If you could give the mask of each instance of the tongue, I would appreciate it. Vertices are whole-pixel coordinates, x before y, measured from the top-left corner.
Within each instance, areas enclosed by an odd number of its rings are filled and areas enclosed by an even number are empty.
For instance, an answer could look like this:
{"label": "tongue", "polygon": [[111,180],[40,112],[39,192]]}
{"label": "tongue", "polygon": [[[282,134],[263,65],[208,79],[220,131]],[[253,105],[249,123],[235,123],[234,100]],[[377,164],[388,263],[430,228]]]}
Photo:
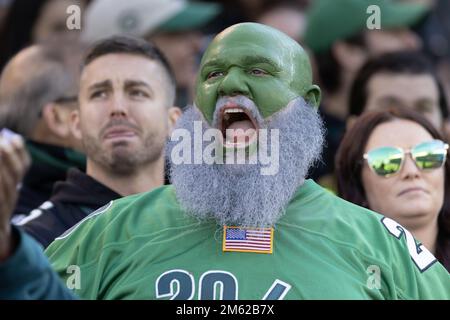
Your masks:
{"label": "tongue", "polygon": [[254,129],[253,123],[249,120],[244,120],[240,121],[236,121],[231,124],[227,129],[240,129],[245,130],[253,128]]}
{"label": "tongue", "polygon": [[228,143],[248,143],[249,141],[250,136],[246,135],[245,131],[249,129],[255,129],[254,125],[253,124],[250,120],[244,120],[240,121],[236,121],[232,123],[228,128],[227,126],[226,135],[226,139]]}

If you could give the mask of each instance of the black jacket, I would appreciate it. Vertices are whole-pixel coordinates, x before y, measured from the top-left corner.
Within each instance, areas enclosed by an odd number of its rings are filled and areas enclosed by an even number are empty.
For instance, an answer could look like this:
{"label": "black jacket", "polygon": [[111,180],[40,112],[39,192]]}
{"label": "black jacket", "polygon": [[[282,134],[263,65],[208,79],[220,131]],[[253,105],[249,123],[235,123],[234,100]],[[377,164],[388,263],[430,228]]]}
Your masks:
{"label": "black jacket", "polygon": [[122,197],[96,180],[77,169],[70,169],[66,180],[55,184],[52,195],[49,200],[45,202],[38,208],[34,210],[24,219],[18,225],[45,247],[47,247],[54,239],[62,234],[95,210],[115,199]]}
{"label": "black jacket", "polygon": [[73,150],[52,145],[44,144],[28,140],[26,146],[32,160],[31,166],[21,184],[18,201],[15,209],[13,213],[13,223],[18,222],[25,217],[34,209],[40,206],[43,202],[48,200],[51,196],[54,185],[57,181],[65,180],[69,169],[75,167],[85,171],[85,156]]}

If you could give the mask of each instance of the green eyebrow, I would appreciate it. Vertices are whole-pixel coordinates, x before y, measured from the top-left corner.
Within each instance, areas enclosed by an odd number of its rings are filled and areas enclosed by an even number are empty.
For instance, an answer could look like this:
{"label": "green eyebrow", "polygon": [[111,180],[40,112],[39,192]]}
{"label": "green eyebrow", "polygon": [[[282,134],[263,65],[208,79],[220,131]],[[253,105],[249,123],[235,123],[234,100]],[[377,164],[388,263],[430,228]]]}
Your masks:
{"label": "green eyebrow", "polygon": [[214,59],[207,62],[207,63],[202,66],[202,71],[207,68],[219,66],[221,66],[225,64],[225,61],[218,59]]}
{"label": "green eyebrow", "polygon": [[[240,59],[240,63],[248,65],[262,63],[270,65],[272,67],[278,71],[280,68],[278,64],[272,60],[262,56],[252,56],[248,55],[250,56],[245,56]],[[219,66],[223,66],[229,64],[229,60],[219,59],[213,59],[208,62],[202,67],[202,71],[207,68]]]}
{"label": "green eyebrow", "polygon": [[277,63],[276,63],[272,60],[266,57],[260,56],[244,56],[242,59],[242,63],[247,64],[255,64],[262,63],[267,64],[278,70],[280,69]]}

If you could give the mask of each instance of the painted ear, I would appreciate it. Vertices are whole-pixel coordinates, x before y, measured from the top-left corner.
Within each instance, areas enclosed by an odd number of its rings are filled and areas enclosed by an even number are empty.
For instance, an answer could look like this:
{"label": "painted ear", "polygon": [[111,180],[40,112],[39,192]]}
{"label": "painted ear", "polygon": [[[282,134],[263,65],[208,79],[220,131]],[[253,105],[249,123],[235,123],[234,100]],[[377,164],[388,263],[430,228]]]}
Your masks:
{"label": "painted ear", "polygon": [[304,96],[304,99],[311,105],[317,109],[319,107],[321,100],[321,92],[320,88],[316,85],[311,85],[309,89],[307,91]]}

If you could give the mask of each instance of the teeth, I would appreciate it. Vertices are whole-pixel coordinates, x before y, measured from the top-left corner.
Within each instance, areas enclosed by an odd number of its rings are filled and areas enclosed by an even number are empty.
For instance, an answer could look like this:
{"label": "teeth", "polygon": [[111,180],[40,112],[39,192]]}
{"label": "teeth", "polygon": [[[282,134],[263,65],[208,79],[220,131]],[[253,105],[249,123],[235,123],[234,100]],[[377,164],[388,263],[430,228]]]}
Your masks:
{"label": "teeth", "polygon": [[245,112],[238,108],[228,108],[230,109],[225,109],[224,113],[226,114],[227,113],[243,113]]}

